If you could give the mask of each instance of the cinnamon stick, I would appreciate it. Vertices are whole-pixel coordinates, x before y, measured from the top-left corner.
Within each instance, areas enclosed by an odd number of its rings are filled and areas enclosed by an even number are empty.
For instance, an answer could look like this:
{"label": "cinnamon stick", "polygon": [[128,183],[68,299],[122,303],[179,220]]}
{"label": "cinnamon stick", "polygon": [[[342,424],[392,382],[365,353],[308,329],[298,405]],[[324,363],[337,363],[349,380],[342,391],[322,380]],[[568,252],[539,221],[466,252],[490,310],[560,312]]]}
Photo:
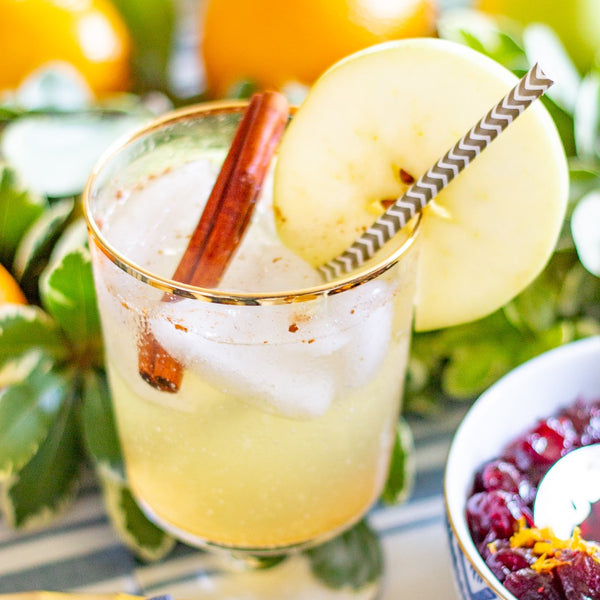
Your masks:
{"label": "cinnamon stick", "polygon": [[[212,289],[218,285],[241,241],[248,225],[269,166],[285,127],[289,113],[289,106],[284,96],[276,92],[265,92],[253,96],[237,129],[228,154],[223,164],[199,222],[192,235],[173,277],[174,281]],[[179,390],[184,367],[163,349],[146,324],[142,332],[138,350],[138,366],[141,377],[156,389],[173,393]],[[162,300],[169,301],[175,298],[167,293]]]}

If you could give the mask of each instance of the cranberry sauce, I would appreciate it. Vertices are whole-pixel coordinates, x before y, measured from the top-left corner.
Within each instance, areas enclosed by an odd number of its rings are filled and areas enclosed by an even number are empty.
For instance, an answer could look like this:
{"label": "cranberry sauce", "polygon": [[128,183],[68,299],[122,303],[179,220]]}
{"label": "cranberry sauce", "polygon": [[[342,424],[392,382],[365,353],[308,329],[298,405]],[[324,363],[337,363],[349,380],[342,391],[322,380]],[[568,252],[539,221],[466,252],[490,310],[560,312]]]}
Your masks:
{"label": "cranberry sauce", "polygon": [[475,475],[472,492],[467,502],[466,511],[467,523],[472,537],[483,559],[494,574],[507,589],[520,600],[600,600],[600,548],[585,542],[585,538],[598,539],[596,526],[600,532],[600,503],[593,504],[591,514],[580,526],[583,541],[576,531],[570,541],[560,540],[547,530],[536,530],[533,520],[533,507],[537,488],[544,475],[555,462],[574,449],[600,442],[600,399],[588,403],[578,399],[570,406],[551,416],[536,423],[522,435],[509,443],[499,457],[484,464]]}

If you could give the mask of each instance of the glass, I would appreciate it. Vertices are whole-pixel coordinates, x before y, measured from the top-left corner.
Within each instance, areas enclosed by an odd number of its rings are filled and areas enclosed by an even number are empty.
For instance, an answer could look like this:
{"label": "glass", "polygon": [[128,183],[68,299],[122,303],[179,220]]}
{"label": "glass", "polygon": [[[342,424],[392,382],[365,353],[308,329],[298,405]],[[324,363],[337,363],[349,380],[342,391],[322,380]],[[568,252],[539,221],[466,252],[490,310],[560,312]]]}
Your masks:
{"label": "glass", "polygon": [[[170,278],[198,218],[213,175],[195,165],[222,161],[244,107],[244,103],[213,103],[176,111],[156,121],[107,154],[93,172],[83,195],[112,396],[130,487],[149,519],[191,545],[225,547],[238,555],[269,556],[323,542],[360,520],[377,499],[386,480],[399,412],[411,330],[416,270],[418,223],[398,241],[399,246],[358,273],[329,284],[319,283],[300,289],[266,290],[211,290],[180,284]],[[177,394],[155,390],[138,374],[138,355],[145,330],[150,329],[165,350],[184,365],[183,381]],[[200,199],[182,207],[181,197]],[[177,301],[164,301],[165,291],[176,296]]]}

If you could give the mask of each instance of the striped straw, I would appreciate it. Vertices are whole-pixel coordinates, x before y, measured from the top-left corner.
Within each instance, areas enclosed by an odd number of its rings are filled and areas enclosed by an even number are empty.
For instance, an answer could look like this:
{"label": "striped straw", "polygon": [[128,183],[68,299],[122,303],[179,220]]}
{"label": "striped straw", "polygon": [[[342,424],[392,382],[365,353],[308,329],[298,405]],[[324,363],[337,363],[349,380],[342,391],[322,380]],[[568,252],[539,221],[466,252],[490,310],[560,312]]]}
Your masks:
{"label": "striped straw", "polygon": [[400,230],[467,166],[503,131],[537,99],[542,96],[553,83],[536,63],[511,91],[497,104],[465,135],[400,197],[344,252],[319,268],[325,280],[330,281],[360,267]]}

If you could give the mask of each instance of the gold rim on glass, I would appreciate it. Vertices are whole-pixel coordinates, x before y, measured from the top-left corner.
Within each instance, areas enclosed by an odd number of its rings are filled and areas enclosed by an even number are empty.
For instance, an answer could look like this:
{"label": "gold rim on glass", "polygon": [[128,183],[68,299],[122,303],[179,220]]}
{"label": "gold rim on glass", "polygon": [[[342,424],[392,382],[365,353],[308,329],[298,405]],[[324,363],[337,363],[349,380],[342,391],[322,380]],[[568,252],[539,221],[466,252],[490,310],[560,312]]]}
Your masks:
{"label": "gold rim on glass", "polygon": [[221,304],[242,305],[262,305],[283,304],[314,300],[318,297],[340,293],[353,288],[378,277],[391,268],[404,256],[415,243],[419,232],[420,214],[415,218],[409,237],[392,253],[380,262],[357,272],[331,282],[307,288],[261,293],[252,293],[204,288],[179,282],[157,275],[128,259],[104,237],[93,215],[92,203],[95,196],[97,179],[110,162],[126,149],[136,142],[170,125],[208,115],[235,113],[241,113],[247,105],[247,101],[218,101],[191,106],[170,112],[156,119],[114,143],[101,157],[91,172],[84,189],[82,197],[83,212],[91,238],[104,255],[119,268],[133,277],[160,290],[177,296]]}

